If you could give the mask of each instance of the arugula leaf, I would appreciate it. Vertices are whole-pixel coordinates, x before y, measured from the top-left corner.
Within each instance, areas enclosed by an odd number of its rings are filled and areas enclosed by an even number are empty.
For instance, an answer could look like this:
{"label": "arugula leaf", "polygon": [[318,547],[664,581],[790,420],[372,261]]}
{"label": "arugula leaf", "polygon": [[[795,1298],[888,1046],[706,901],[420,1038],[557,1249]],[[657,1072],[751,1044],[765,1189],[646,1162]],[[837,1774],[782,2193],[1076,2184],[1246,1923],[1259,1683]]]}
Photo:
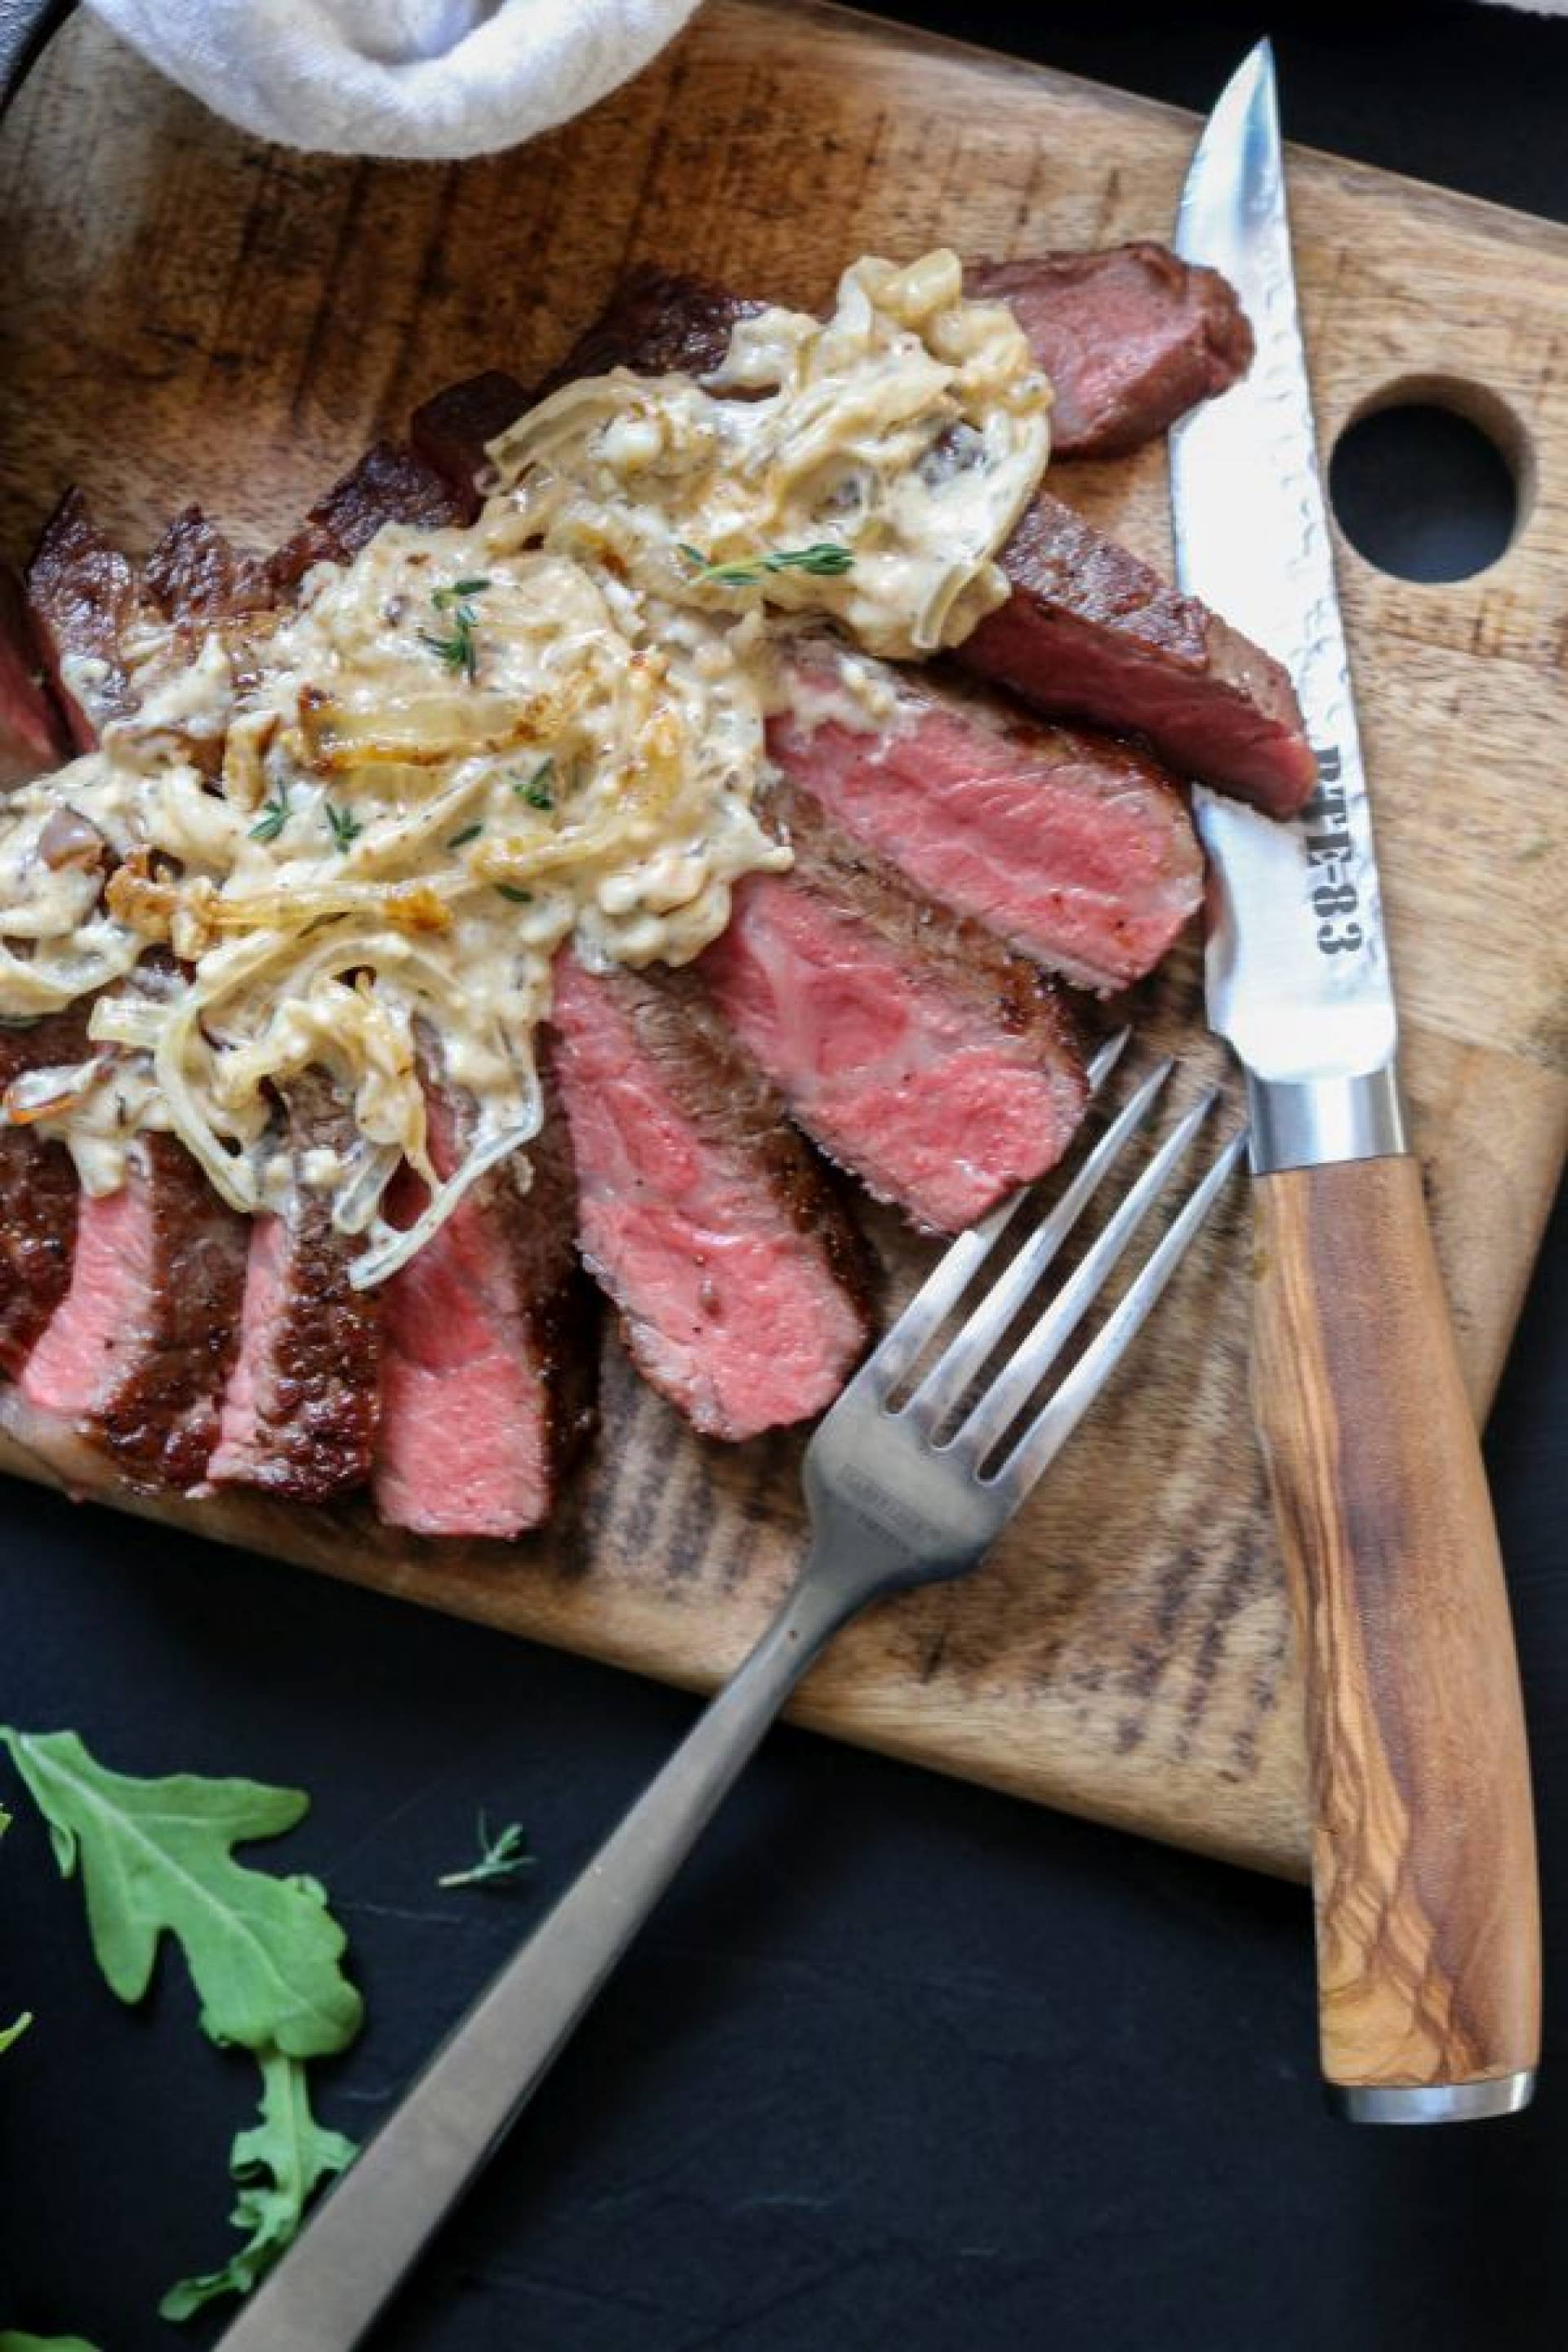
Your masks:
{"label": "arugula leaf", "polygon": [[[0,2054],[9,2048],[26,2030],[33,2021],[32,2012],[24,2012],[7,2028],[0,2030]],[[10,1825],[10,1815],[0,1808],[0,1837]],[[0,2336],[0,2352],[5,2352],[5,2337]]]}
{"label": "arugula leaf", "polygon": [[246,2242],[221,2269],[179,2281],[161,2300],[160,2315],[173,2321],[186,2319],[219,2295],[247,2294],[295,2238],[308,2201],[318,2186],[343,2172],[358,2150],[345,2136],[318,2125],[310,2107],[306,2065],[272,2049],[258,2053],[262,2077],[260,2122],[237,2134],[231,2151],[230,2170],[239,2192],[231,2218],[236,2228],[247,2233]]}
{"label": "arugula leaf", "polygon": [[98,2352],[98,2348],[76,2335],[47,2338],[22,2330],[0,2330],[0,2352]]}
{"label": "arugula leaf", "polygon": [[96,1762],[75,1732],[32,1735],[0,1726],[0,1735],[49,1825],[57,1861],[68,1879],[80,1864],[94,1954],[118,1998],[132,2003],[145,1993],[164,1931],[179,1938],[202,2002],[202,2026],[212,2041],[302,2058],[341,2051],[358,2031],[363,2005],[339,1966],[346,1940],[313,1880],[276,1877],[236,1863],[231,1849],[238,1843],[279,1835],[299,1822],[310,1804],[304,1793],[239,1780],[209,1780],[185,1774],[147,1780],[117,1774]]}

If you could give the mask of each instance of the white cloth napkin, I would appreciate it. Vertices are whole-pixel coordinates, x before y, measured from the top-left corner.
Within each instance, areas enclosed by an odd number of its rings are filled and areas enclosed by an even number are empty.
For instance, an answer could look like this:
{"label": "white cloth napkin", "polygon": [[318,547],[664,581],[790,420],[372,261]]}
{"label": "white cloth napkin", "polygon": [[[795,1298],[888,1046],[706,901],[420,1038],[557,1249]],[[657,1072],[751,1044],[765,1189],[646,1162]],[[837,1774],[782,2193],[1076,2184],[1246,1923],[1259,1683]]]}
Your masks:
{"label": "white cloth napkin", "polygon": [[512,146],[584,110],[647,63],[693,13],[698,0],[91,0],[111,27],[172,79],[253,135],[310,150],[414,158],[463,157]]}
{"label": "white cloth napkin", "polygon": [[[691,16],[698,0],[90,0],[100,16],[166,75],[252,134],[309,150],[428,159],[473,155],[513,145],[568,120],[642,68]],[[1568,0],[1513,0],[1542,15],[1568,12]]]}

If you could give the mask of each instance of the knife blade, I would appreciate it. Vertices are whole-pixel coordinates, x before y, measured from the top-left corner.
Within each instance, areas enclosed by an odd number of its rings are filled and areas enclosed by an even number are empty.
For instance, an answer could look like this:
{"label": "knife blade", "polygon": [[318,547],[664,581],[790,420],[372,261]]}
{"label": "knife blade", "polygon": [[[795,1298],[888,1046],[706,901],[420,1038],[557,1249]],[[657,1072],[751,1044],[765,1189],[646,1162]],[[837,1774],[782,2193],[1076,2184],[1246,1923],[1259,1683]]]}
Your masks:
{"label": "knife blade", "polygon": [[1206,944],[1205,978],[1210,1024],[1233,1045],[1250,1082],[1254,1166],[1288,1166],[1403,1150],[1407,1139],[1395,1070],[1397,1032],[1366,785],[1315,439],[1310,389],[1297,308],[1272,56],[1266,42],[1252,52],[1226,89],[1199,142],[1180,202],[1174,245],[1182,257],[1216,267],[1236,289],[1258,338],[1253,367],[1231,394],[1197,408],[1170,436],[1178,584],[1245,629],[1290,672],[1320,767],[1317,793],[1296,819],[1283,824],[1200,787],[1194,807],[1218,889]]}
{"label": "knife blade", "polygon": [[1397,1079],[1398,1029],[1368,796],[1299,315],[1272,48],[1265,41],[1241,64],[1200,136],[1179,205],[1174,245],[1184,259],[1217,268],[1237,289],[1258,341],[1247,377],[1177,425],[1170,439],[1178,582],[1258,642],[1289,670],[1319,762],[1319,785],[1304,810],[1284,824],[1197,787],[1194,813],[1212,868],[1205,969],[1208,1017],[1239,1058],[1248,1087],[1259,1247],[1255,1255],[1253,1393],[1306,1677],[1322,2069],[1334,2105],[1356,2121],[1428,2122],[1511,2112],[1530,2098],[1539,2043],[1539,1924],[1527,1753],[1505,1586],[1476,1431],[1458,1361]]}

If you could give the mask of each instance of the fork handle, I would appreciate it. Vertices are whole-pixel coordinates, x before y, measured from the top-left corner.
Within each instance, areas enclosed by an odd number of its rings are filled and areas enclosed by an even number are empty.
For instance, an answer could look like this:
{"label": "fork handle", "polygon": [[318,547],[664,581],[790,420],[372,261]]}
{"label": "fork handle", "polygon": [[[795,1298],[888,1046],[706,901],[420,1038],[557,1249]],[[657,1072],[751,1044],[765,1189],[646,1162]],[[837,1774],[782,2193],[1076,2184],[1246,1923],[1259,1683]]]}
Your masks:
{"label": "fork handle", "polygon": [[1508,2111],[1528,2099],[1540,2036],[1539,1916],[1533,1826],[1521,1702],[1505,1584],[1473,1412],[1463,1386],[1415,1158],[1404,1155],[1274,1172],[1256,1179],[1259,1244],[1256,1277],[1253,1391],[1306,1670],[1322,2070],[1337,2105],[1358,2121],[1434,2121]]}
{"label": "fork handle", "polygon": [[223,2338],[219,2352],[350,2352],[391,2296],[426,2243],[496,2148],[563,2048],[816,1654],[853,1607],[826,1579],[812,1580],[809,1564],[761,1642],[550,1915],[466,2013]]}

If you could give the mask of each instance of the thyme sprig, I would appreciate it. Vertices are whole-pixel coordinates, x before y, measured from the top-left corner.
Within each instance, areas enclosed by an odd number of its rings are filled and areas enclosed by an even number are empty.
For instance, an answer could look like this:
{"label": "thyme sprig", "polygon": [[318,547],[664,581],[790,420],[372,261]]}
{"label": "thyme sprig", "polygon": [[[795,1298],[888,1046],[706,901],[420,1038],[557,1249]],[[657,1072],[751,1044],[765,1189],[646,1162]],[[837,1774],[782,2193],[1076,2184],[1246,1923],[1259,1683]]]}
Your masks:
{"label": "thyme sprig", "polygon": [[798,572],[819,577],[840,577],[853,568],[854,551],[836,542],[816,542],[803,548],[772,550],[750,561],[715,562],[691,544],[678,542],[679,553],[694,566],[693,585],[745,586],[758,583],[765,575]]}
{"label": "thyme sprig", "polygon": [[526,1835],[520,1823],[510,1823],[491,1838],[484,1812],[479,1813],[477,1829],[480,1853],[478,1860],[466,1867],[442,1874],[436,1883],[442,1888],[456,1888],[511,1883],[527,1874],[534,1867],[535,1858],[529,1849]]}
{"label": "thyme sprig", "polygon": [[333,845],[339,853],[346,855],[354,841],[363,832],[363,825],[350,811],[339,808],[336,804],[329,802],[323,803],[323,811],[332,839]]}
{"label": "thyme sprig", "polygon": [[489,589],[492,583],[485,576],[461,580],[432,591],[432,604],[437,613],[448,618],[451,625],[447,635],[420,630],[420,639],[454,675],[463,675],[473,684],[478,676],[478,650],[475,633],[479,616],[470,600]]}

